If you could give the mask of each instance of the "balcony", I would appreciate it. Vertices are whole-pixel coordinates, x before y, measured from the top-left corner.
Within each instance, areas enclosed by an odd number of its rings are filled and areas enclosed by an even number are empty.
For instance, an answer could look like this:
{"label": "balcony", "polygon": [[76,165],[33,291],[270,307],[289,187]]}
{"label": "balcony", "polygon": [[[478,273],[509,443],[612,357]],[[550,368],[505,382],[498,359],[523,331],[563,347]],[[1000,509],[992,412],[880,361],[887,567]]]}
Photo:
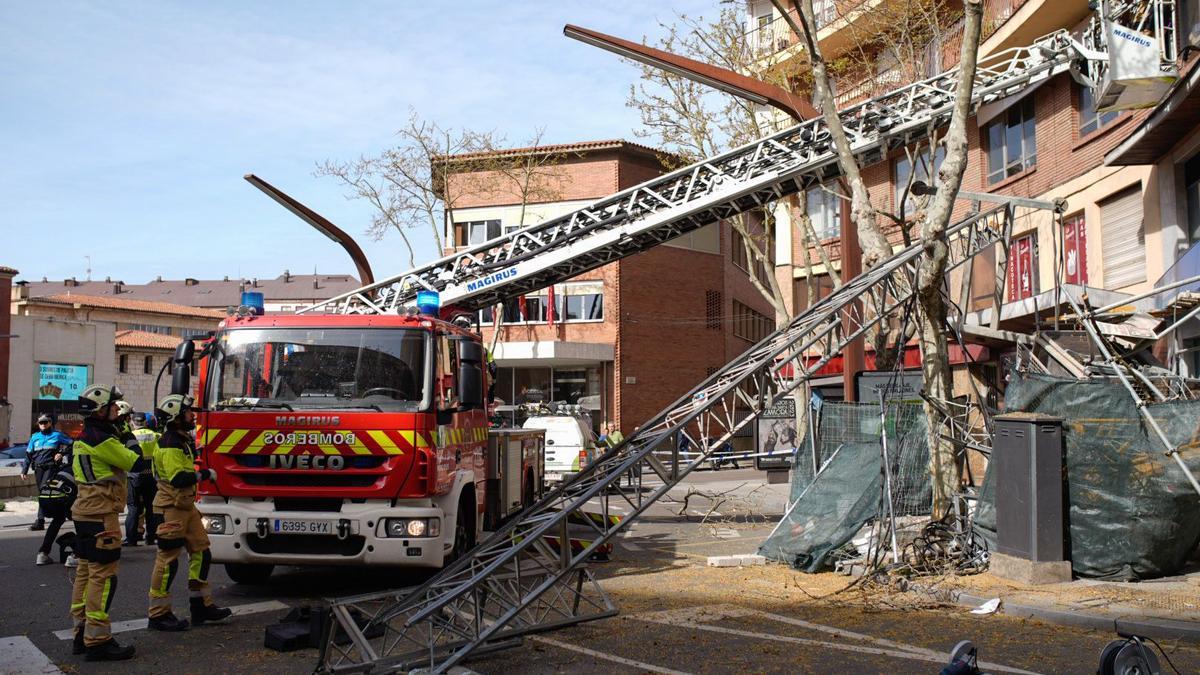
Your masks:
{"label": "balcony", "polygon": [[[872,9],[889,0],[817,0],[814,4],[814,16],[820,45],[827,58],[834,58],[850,46],[850,37],[845,29],[870,16]],[[798,55],[800,42],[784,16],[776,16],[773,20],[747,32],[745,41],[754,58],[761,61],[770,57],[785,59]],[[989,37],[1030,0],[984,0],[984,16],[981,42]],[[946,30],[942,43],[947,68],[957,62],[962,35],[963,25],[961,19]],[[789,14],[795,14],[795,10],[790,10]]]}
{"label": "balcony", "polygon": [[[905,66],[895,66],[882,69],[866,79],[835,82],[837,108],[841,109],[883,94],[917,80],[937,75],[956,66],[960,55],[964,26],[961,19],[945,30],[940,41],[927,44],[920,62]],[[981,31],[981,43],[993,34],[1029,0],[985,0],[983,25]]]}

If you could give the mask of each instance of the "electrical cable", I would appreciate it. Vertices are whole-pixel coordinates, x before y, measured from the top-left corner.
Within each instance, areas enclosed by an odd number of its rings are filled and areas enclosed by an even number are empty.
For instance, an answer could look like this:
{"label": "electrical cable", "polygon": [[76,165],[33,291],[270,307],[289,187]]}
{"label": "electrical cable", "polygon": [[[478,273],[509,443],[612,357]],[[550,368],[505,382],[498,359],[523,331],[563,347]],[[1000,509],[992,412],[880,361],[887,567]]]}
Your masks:
{"label": "electrical cable", "polygon": [[1181,673],[1177,667],[1173,663],[1163,648],[1153,638],[1146,636],[1139,636],[1139,638],[1150,641],[1157,648],[1172,669],[1177,675],[1181,675]]}

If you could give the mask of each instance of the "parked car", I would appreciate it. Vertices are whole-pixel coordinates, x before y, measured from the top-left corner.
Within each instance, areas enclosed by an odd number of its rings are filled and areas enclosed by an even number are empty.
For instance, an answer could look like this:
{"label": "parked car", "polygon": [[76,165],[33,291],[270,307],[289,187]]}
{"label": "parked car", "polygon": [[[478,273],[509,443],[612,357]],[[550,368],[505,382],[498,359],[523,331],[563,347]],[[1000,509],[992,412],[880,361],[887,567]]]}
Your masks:
{"label": "parked car", "polygon": [[586,467],[596,456],[596,439],[587,421],[579,417],[567,415],[540,415],[528,418],[522,426],[527,429],[541,429],[545,431],[545,482],[550,483],[563,482]]}
{"label": "parked car", "polygon": [[0,468],[11,467],[20,468],[24,463],[27,453],[27,444],[20,444],[11,446],[0,451]]}

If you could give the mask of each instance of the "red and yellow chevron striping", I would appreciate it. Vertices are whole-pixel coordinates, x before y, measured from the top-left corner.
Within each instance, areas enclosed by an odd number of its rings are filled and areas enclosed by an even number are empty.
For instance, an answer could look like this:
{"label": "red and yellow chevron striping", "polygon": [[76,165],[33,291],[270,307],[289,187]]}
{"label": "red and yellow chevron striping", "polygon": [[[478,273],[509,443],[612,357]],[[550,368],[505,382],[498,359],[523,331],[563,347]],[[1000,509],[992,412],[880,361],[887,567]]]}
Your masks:
{"label": "red and yellow chevron striping", "polygon": [[207,429],[202,434],[204,448],[219,454],[312,454],[319,452],[328,455],[399,455],[432,446],[431,433],[412,430],[364,430],[331,432],[319,430],[285,430]]}

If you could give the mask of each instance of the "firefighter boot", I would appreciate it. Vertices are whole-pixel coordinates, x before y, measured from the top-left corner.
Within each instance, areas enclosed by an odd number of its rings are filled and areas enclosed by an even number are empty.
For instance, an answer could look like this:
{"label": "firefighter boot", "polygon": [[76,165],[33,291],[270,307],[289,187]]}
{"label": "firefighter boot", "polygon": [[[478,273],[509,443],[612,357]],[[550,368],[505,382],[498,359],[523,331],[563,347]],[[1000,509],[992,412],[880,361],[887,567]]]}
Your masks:
{"label": "firefighter boot", "polygon": [[229,617],[233,613],[229,608],[220,608],[215,605],[205,604],[205,598],[199,597],[192,597],[190,600],[190,612],[192,625],[198,626],[207,622],[219,622]]}
{"label": "firefighter boot", "polygon": [[148,621],[148,625],[150,629],[164,632],[179,632],[186,631],[189,627],[189,622],[185,619],[179,619],[169,612],[161,616],[150,617]]}
{"label": "firefighter boot", "polygon": [[115,639],[110,639],[98,645],[86,647],[85,661],[117,661],[130,659],[134,656],[135,649],[132,645],[120,646]]}
{"label": "firefighter boot", "polygon": [[72,655],[80,655],[85,654],[86,650],[84,642],[84,626],[80,625],[75,628],[73,636],[72,651]]}

